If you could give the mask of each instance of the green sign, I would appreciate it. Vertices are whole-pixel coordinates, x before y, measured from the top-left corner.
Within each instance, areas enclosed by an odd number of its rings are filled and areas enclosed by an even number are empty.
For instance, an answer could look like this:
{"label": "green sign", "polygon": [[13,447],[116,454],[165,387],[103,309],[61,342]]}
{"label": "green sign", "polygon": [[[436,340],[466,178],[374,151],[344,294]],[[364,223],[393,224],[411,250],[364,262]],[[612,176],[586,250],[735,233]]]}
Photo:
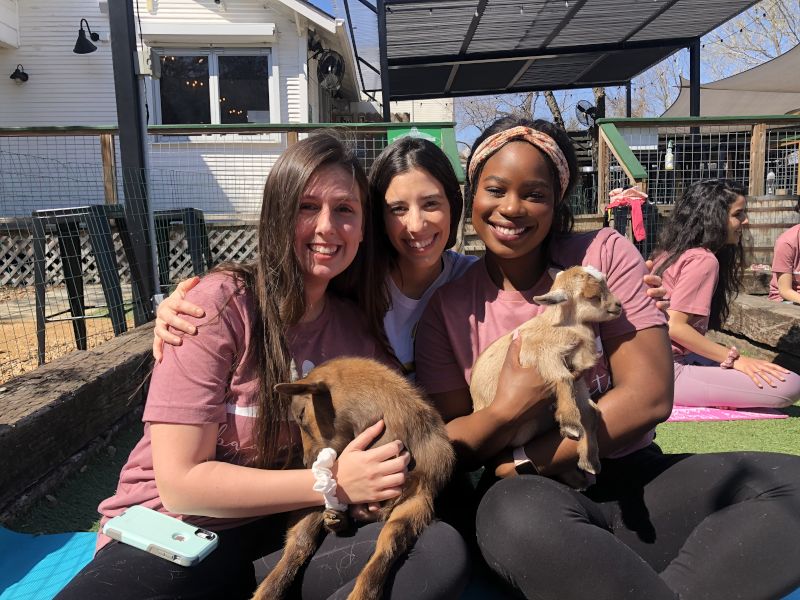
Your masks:
{"label": "green sign", "polygon": [[387,134],[388,143],[390,144],[399,138],[408,136],[427,140],[434,143],[442,149],[441,128],[428,128],[412,126],[408,128],[394,128],[388,129]]}
{"label": "green sign", "polygon": [[387,129],[387,143],[390,144],[396,140],[407,136],[425,139],[434,143],[443,150],[450,160],[459,181],[463,183],[465,178],[464,172],[460,162],[455,139],[454,131],[451,126],[446,128],[434,127],[418,127],[412,124],[408,127]]}

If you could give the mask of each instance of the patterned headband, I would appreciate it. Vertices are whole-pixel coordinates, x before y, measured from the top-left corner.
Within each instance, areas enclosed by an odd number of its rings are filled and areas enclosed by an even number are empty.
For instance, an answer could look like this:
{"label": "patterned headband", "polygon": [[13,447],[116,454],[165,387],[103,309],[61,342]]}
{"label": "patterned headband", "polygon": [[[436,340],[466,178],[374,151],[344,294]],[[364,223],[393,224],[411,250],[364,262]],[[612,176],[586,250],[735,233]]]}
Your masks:
{"label": "patterned headband", "polygon": [[468,177],[471,185],[475,185],[474,177],[478,167],[497,151],[511,141],[521,140],[529,143],[543,152],[551,159],[557,169],[561,188],[562,199],[569,185],[570,175],[568,163],[562,151],[554,139],[545,133],[523,126],[517,126],[489,136],[485,139],[474,152],[469,165]]}

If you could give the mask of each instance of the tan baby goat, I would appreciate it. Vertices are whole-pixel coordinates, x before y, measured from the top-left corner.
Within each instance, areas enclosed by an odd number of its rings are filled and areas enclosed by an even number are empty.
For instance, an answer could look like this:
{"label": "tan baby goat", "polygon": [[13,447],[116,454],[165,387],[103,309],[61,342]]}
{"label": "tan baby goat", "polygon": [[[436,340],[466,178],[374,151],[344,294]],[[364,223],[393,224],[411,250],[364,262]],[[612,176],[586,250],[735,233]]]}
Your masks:
{"label": "tan baby goat", "polygon": [[[543,313],[521,325],[518,329],[521,340],[519,359],[523,367],[535,365],[544,380],[552,385],[555,397],[555,418],[563,437],[578,440],[578,467],[585,473],[598,474],[600,466],[596,436],[597,420],[597,408],[582,377],[578,376],[595,365],[598,358],[593,324],[618,318],[622,310],[620,302],[609,290],[604,275],[592,267],[577,266],[558,273],[548,294],[533,298],[536,303],[550,305]],[[497,388],[499,376],[512,336],[511,332],[496,341],[479,356],[473,368],[470,389],[475,411],[485,408],[492,402]],[[533,420],[520,426],[512,442],[513,447],[521,446],[553,424]],[[587,479],[584,474],[578,479],[568,476],[563,480],[576,487],[585,487]]]}

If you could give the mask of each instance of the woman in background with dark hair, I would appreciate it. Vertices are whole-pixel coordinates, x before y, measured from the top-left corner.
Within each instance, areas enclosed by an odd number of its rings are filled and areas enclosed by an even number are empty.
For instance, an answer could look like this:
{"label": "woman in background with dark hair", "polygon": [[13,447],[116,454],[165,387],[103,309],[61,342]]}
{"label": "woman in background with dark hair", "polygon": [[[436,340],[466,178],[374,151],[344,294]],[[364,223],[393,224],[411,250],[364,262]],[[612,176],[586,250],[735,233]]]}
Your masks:
{"label": "woman in background with dark hair", "polygon": [[[575,153],[567,133],[548,122],[505,118],[496,122],[476,140],[468,165],[473,225],[486,246],[486,256],[461,277],[437,290],[419,324],[416,348],[417,380],[443,415],[463,469],[486,465],[484,494],[476,518],[477,537],[483,556],[494,571],[527,598],[561,600],[591,598],[599,600],[751,599],[780,598],[800,585],[800,543],[800,457],[765,453],[737,453],[665,455],[653,442],[655,426],[671,414],[673,370],[665,319],[643,292],[645,264],[632,244],[612,229],[571,234],[567,195],[577,178]],[[555,272],[577,264],[599,268],[623,307],[623,316],[597,327],[598,364],[583,376],[601,413],[598,434],[602,468],[596,483],[581,493],[552,478],[577,466],[576,442],[552,430],[517,448],[509,447],[519,424],[550,410],[551,394],[534,369],[519,366],[519,342],[511,343],[492,405],[474,413],[469,388],[472,365],[484,348],[544,310],[532,298],[550,288]]]}
{"label": "woman in background with dark hair", "polygon": [[768,361],[742,356],[734,346],[727,348],[708,339],[705,334],[708,329],[718,329],[729,313],[731,303],[738,293],[743,275],[743,257],[742,234],[748,224],[745,189],[733,181],[716,179],[697,182],[689,186],[677,203],[671,218],[661,232],[654,256],[656,273],[661,275],[670,297],[669,328],[675,366],[675,404],[690,406],[706,406],[740,408],[759,407],[779,408],[788,406],[800,399],[800,376]]}
{"label": "woman in background with dark hair", "polygon": [[[769,299],[780,302],[791,302],[795,304],[800,304],[800,223],[783,232],[777,239],[774,248],[772,267],[772,277],[770,282]],[[795,212],[800,213],[800,198],[795,207]]]}

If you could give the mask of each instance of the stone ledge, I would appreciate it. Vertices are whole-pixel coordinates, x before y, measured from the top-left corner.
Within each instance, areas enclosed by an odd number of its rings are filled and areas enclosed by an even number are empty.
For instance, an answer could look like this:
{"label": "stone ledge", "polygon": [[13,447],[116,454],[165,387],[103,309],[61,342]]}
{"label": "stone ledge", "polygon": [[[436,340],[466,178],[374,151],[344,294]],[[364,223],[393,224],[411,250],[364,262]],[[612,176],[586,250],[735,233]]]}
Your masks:
{"label": "stone ledge", "polygon": [[740,294],[730,307],[730,313],[723,327],[723,331],[746,338],[758,344],[772,348],[779,352],[783,352],[800,357],[800,307],[795,305],[779,303],[765,298],[746,294]]}
{"label": "stone ledge", "polygon": [[147,324],[109,341],[91,350],[74,352],[8,382],[0,398],[0,503],[0,513],[53,472],[60,469],[94,441],[143,404],[146,394],[146,378],[152,367],[152,324]]}

